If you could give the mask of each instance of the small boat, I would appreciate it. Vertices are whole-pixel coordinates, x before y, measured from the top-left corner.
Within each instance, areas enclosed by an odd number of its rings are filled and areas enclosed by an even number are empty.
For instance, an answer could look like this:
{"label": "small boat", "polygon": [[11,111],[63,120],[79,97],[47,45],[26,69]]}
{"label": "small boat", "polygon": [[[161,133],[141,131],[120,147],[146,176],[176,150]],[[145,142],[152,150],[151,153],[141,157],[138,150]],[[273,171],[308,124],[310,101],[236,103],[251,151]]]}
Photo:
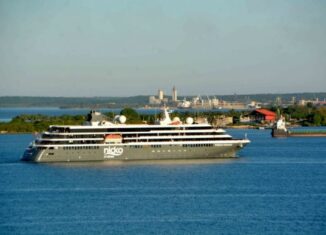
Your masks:
{"label": "small boat", "polygon": [[277,122],[274,125],[272,129],[272,134],[271,132],[272,137],[326,137],[326,130],[304,130],[306,131],[298,130],[288,130],[286,127],[286,125],[285,118],[281,116]]}

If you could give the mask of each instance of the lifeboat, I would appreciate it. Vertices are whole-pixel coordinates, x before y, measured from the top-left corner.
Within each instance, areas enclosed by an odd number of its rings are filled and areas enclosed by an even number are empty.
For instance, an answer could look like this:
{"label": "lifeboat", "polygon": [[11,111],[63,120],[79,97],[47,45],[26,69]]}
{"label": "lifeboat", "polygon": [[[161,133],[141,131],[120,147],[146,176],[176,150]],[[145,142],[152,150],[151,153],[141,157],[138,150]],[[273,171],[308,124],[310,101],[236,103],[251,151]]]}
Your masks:
{"label": "lifeboat", "polygon": [[109,134],[107,135],[106,135],[104,139],[104,143],[122,143],[122,136],[119,134]]}

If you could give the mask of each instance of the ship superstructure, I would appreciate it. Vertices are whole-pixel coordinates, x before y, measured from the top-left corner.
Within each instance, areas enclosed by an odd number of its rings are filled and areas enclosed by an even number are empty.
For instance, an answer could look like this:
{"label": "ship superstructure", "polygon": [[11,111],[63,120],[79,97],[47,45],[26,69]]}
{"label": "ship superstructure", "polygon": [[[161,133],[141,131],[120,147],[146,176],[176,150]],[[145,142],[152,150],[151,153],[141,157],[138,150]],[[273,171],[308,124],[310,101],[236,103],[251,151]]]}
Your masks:
{"label": "ship superstructure", "polygon": [[202,124],[194,124],[192,118],[187,118],[186,123],[182,123],[179,118],[170,119],[169,114],[165,108],[163,118],[153,125],[143,124],[133,125],[125,124],[126,118],[123,116],[117,116],[113,122],[107,122],[102,114],[92,111],[88,116],[88,121],[87,125],[72,126],[50,126],[48,130],[35,139],[25,151],[22,160],[38,162],[59,162],[82,161],[125,160],[143,160],[166,159],[191,159],[224,158],[235,157],[237,150],[243,147],[250,142],[248,139],[234,139],[222,129],[213,128],[210,124],[206,123]]}

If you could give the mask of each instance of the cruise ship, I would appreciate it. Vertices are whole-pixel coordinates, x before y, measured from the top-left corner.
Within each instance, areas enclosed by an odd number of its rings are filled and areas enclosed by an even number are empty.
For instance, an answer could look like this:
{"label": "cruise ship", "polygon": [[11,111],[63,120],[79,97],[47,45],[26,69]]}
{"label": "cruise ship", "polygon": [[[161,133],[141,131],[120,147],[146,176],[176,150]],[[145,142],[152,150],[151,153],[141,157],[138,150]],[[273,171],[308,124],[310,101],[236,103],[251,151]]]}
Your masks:
{"label": "cruise ship", "polygon": [[126,124],[126,117],[121,115],[115,117],[113,121],[107,121],[104,115],[95,111],[91,111],[88,115],[86,125],[52,125],[32,142],[25,151],[21,160],[36,162],[70,162],[93,161],[131,161],[129,160],[194,159],[225,158],[236,157],[236,152],[250,142],[247,138],[241,139],[234,139],[222,129],[215,128],[207,123],[198,124],[190,117],[186,118],[186,123],[182,123],[178,117],[171,120],[168,110],[164,109],[162,115],[162,119],[153,124]]}

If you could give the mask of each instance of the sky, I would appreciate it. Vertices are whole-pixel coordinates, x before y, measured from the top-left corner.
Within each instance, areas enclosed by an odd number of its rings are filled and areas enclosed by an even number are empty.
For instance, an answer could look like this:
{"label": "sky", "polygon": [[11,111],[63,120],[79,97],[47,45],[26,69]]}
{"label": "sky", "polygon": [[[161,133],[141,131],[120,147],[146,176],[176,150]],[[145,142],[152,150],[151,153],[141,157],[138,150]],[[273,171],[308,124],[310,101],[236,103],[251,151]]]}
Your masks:
{"label": "sky", "polygon": [[211,95],[310,92],[326,92],[326,0],[201,0],[28,0],[0,0],[0,96],[63,96],[70,97],[154,95],[158,89],[163,89],[166,94],[171,94],[172,87],[176,85],[179,95]]}

